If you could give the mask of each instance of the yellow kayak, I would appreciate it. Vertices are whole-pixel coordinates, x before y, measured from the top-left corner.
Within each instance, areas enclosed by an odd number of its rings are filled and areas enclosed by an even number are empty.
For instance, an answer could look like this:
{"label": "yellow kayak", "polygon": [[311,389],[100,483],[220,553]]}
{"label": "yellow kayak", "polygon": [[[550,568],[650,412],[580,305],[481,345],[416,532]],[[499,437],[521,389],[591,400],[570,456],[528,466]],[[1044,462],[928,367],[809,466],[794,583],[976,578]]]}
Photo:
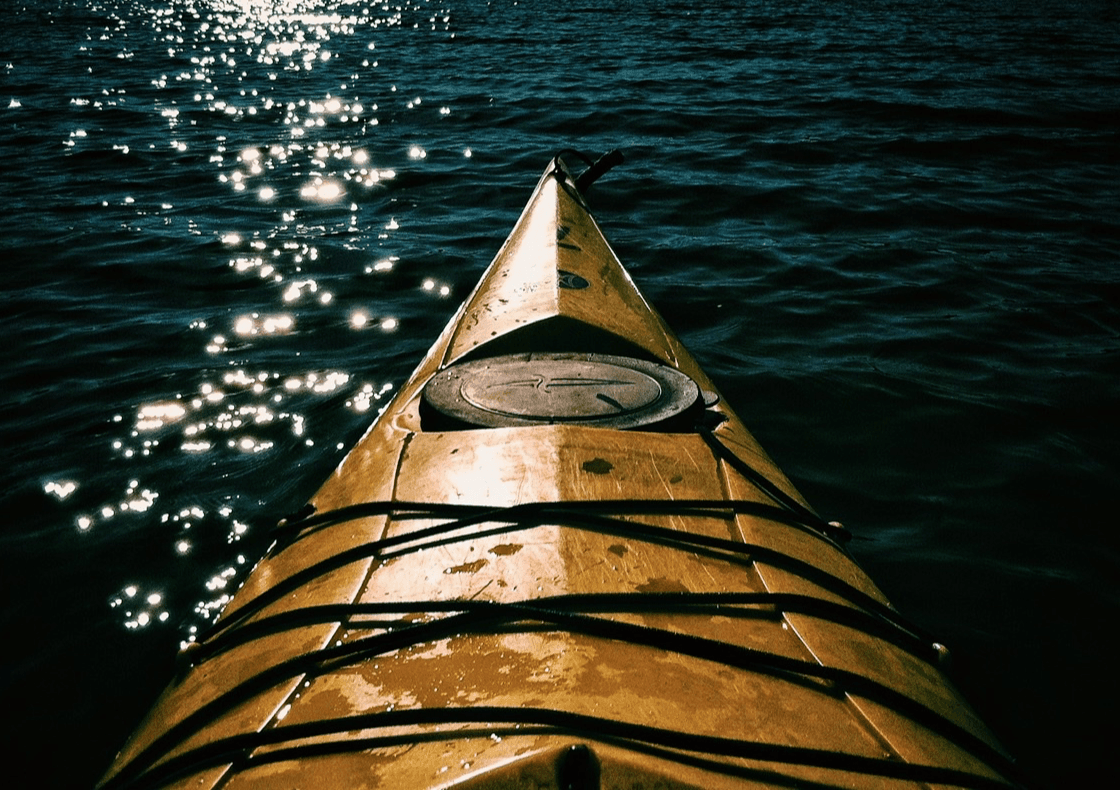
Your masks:
{"label": "yellow kayak", "polygon": [[273,545],[207,635],[182,654],[179,672],[102,780],[108,786],[339,788],[518,787],[906,787],[1007,785],[1013,763],[941,671],[944,649],[900,616],[844,549],[845,530],[820,518],[753,438],[685,348],[636,288],[589,212],[582,193],[610,159],[576,177],[559,157],[550,163],[511,234],[480,281],[406,384],[300,513],[278,524]]}

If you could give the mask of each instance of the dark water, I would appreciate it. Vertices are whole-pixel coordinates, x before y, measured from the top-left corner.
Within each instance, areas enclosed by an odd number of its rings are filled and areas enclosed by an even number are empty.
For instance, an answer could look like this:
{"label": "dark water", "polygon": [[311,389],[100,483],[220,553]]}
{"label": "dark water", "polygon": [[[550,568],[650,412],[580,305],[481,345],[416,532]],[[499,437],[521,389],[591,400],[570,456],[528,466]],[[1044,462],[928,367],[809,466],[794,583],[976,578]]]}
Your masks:
{"label": "dark water", "polygon": [[629,161],[594,188],[597,216],[632,272],[765,445],[819,510],[855,531],[854,553],[895,603],[954,649],[956,680],[1020,762],[1027,785],[1097,785],[1114,750],[1108,722],[1120,697],[1109,641],[1120,615],[1117,500],[1120,484],[1120,17],[1113,2],[822,2],[681,2],[414,0],[384,4],[338,0],[15,0],[0,24],[0,252],[2,256],[0,404],[2,527],[0,531],[0,700],[8,720],[1,749],[41,786],[91,785],[167,679],[177,644],[211,617],[266,545],[265,527],[308,497],[407,375],[498,247],[553,152],[623,148]]}

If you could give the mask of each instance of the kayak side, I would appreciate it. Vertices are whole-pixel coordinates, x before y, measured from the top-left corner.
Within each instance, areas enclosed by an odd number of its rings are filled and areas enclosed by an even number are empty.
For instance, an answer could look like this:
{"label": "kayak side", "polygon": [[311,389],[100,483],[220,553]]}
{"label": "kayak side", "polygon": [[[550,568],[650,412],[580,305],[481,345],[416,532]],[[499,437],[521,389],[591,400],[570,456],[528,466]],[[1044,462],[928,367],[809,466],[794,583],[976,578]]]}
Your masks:
{"label": "kayak side", "polygon": [[[298,516],[278,525],[275,542],[206,637],[184,653],[180,672],[105,776],[109,785],[167,785],[180,787],[519,787],[992,785],[1004,782],[1011,766],[994,738],[944,677],[932,639],[902,619],[842,547],[843,530],[820,519],[754,439],[681,343],[640,293],[611,250],[564,164],[553,161],[494,261],[410,379]],[[432,406],[432,382],[460,373],[468,411],[449,415]],[[663,418],[661,368],[678,372],[694,385]],[[636,392],[662,409],[647,424]]]}

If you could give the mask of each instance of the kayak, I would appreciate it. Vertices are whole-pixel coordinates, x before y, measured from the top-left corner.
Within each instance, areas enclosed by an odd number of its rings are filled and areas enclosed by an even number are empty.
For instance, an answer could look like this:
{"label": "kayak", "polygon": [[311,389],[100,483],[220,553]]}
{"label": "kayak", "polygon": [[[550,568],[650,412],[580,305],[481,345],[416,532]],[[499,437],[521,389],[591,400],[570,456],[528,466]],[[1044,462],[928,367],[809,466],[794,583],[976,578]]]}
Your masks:
{"label": "kayak", "polygon": [[622,267],[588,208],[584,192],[620,155],[608,155],[576,176],[563,155],[550,162],[506,242],[414,373],[302,510],[277,524],[272,546],[207,633],[182,651],[174,679],[110,767],[102,784],[114,787],[405,787],[903,787],[1008,785],[1014,764],[945,675],[946,649],[898,613],[846,551],[847,530],[820,517],[760,446]]}

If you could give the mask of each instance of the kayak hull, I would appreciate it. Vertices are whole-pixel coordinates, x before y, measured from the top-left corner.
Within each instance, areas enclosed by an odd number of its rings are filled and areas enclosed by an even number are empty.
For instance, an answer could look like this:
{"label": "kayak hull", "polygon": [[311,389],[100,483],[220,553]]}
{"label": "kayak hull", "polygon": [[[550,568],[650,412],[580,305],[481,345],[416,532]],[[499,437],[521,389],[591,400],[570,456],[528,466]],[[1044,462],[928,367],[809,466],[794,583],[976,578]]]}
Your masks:
{"label": "kayak hull", "polygon": [[[413,375],[298,516],[280,523],[274,544],[207,635],[183,654],[182,669],[106,775],[107,784],[192,787],[643,787],[987,785],[1005,783],[1009,764],[994,738],[945,678],[932,640],[902,619],[842,547],[843,530],[820,519],[755,440],[620,265],[562,162],[551,163],[505,245]],[[433,381],[442,376],[477,410],[516,413],[483,426],[444,412]],[[693,385],[647,424],[626,398],[663,405],[658,366],[677,372]],[[633,378],[596,365],[604,360],[635,360]]]}

